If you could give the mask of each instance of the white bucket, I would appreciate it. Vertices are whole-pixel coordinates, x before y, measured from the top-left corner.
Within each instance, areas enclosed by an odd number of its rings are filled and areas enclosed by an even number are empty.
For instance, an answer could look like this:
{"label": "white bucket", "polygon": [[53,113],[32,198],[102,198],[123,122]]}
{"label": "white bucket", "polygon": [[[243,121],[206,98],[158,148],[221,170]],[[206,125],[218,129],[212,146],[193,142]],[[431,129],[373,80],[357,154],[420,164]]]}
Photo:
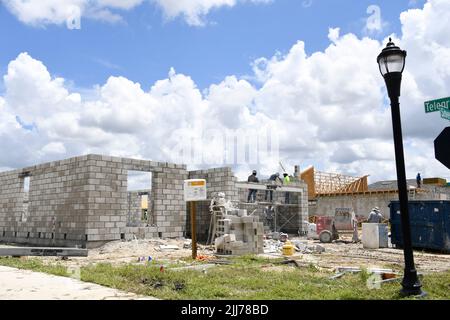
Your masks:
{"label": "white bucket", "polygon": [[384,248],[388,247],[388,237],[387,226],[386,224],[368,223],[362,223],[362,240],[363,248],[369,249],[373,249]]}

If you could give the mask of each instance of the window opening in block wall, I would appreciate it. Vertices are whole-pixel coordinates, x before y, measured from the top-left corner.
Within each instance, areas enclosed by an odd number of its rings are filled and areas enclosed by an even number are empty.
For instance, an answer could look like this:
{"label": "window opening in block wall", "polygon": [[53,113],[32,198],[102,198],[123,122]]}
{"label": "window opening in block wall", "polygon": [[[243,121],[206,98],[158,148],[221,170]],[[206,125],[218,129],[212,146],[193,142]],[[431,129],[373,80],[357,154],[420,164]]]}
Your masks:
{"label": "window opening in block wall", "polygon": [[23,191],[22,207],[21,222],[26,222],[28,218],[29,212],[29,195],[31,179],[31,173],[29,172],[23,172],[19,177],[21,180],[22,191]]}
{"label": "window opening in block wall", "polygon": [[26,176],[24,176],[24,192],[29,192],[30,186],[30,176],[28,175]]}
{"label": "window opening in block wall", "polygon": [[150,226],[154,224],[153,218],[151,214],[151,200],[152,176],[152,172],[135,171],[129,170],[127,180],[128,206],[128,226]]}

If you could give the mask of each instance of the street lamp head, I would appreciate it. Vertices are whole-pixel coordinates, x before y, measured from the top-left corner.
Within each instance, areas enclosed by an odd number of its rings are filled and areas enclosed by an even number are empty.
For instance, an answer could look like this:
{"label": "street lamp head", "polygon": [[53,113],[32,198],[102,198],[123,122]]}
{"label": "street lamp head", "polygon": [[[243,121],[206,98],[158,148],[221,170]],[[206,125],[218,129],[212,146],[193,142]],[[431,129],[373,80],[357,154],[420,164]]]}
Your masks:
{"label": "street lamp head", "polygon": [[389,38],[389,42],[379,55],[377,59],[380,71],[383,77],[387,77],[385,76],[392,73],[402,73],[404,69],[405,65],[405,61],[407,53],[406,51],[402,50],[393,43],[391,38]]}
{"label": "street lamp head", "polygon": [[379,55],[377,59],[380,71],[385,80],[388,92],[389,97],[392,99],[398,99],[400,96],[402,73],[405,67],[406,51],[402,50],[393,43],[391,38],[389,38],[389,42]]}

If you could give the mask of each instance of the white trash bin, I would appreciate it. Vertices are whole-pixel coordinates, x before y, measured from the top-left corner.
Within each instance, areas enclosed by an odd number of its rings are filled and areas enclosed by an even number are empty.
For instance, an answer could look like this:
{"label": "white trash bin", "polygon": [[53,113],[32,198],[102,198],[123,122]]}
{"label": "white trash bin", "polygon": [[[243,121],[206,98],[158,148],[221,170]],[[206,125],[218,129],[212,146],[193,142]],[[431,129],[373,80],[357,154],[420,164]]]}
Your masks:
{"label": "white trash bin", "polygon": [[388,231],[387,224],[367,223],[362,223],[362,240],[363,248],[370,249],[388,248]]}

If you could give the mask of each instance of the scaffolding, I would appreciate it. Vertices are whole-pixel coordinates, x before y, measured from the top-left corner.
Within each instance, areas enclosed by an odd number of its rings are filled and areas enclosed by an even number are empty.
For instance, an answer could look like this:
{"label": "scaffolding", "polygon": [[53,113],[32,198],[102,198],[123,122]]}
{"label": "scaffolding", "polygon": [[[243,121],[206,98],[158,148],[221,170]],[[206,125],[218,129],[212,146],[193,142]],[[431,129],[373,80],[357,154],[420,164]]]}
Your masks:
{"label": "scaffolding", "polygon": [[[246,190],[253,189],[258,191],[259,200],[255,203],[249,203],[244,199],[239,200],[239,207],[247,210],[252,215],[256,212],[264,222],[265,227],[270,229],[266,231],[284,232],[291,234],[306,234],[307,230],[307,225],[303,222],[308,220],[307,210],[302,210],[302,195],[305,190],[303,187],[281,185],[275,186],[269,183],[265,184],[261,183],[257,184],[244,182],[238,182],[236,188]],[[290,203],[280,202],[278,194],[284,194],[287,192],[291,193]],[[272,191],[274,195],[273,201],[265,200],[261,200],[270,198],[265,196],[267,191]],[[271,219],[267,219],[266,210],[272,212]]]}

